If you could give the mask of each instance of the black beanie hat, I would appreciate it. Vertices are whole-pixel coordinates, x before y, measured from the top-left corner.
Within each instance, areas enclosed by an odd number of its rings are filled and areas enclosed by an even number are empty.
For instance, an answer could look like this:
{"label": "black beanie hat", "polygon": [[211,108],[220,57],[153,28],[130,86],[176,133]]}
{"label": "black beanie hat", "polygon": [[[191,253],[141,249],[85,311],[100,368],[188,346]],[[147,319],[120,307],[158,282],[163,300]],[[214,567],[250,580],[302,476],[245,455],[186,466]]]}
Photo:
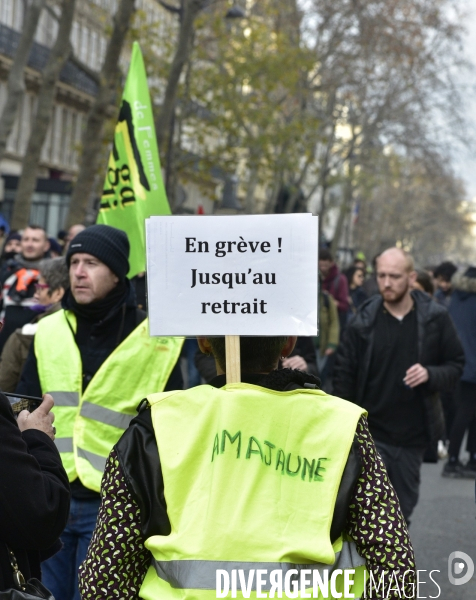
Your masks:
{"label": "black beanie hat", "polygon": [[128,260],[130,247],[128,238],[125,232],[111,226],[99,224],[88,227],[74,237],[69,246],[66,256],[66,262],[69,270],[72,255],[76,253],[87,253],[92,255],[108,266],[115,275],[123,282],[129,270],[129,264]]}

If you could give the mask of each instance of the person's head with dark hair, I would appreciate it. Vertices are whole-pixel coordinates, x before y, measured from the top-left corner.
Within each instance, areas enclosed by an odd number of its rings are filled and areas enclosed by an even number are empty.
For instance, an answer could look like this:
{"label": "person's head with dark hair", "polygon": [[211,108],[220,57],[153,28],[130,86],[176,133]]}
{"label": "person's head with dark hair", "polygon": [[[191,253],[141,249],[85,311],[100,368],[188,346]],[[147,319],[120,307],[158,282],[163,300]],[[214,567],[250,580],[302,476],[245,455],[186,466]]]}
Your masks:
{"label": "person's head with dark hair", "polygon": [[425,270],[417,270],[416,280],[413,285],[413,289],[417,289],[426,293],[433,297],[434,291],[434,287],[432,278],[430,273]]}
{"label": "person's head with dark hair", "polygon": [[40,263],[40,275],[34,296],[39,305],[48,306],[60,301],[63,296],[65,291],[69,286],[69,275],[65,260],[62,256],[57,258],[45,259]]}
{"label": "person's head with dark hair", "polygon": [[24,259],[31,261],[37,261],[43,258],[49,249],[50,245],[45,229],[41,226],[32,224],[27,226],[23,232],[21,240],[21,254]]}
{"label": "person's head with dark hair", "polygon": [[21,234],[16,231],[11,231],[8,235],[5,242],[3,249],[2,256],[2,260],[7,260],[14,257],[17,254],[21,252],[21,240],[22,238]]}
{"label": "person's head with dark hair", "polygon": [[349,289],[354,289],[358,287],[362,286],[365,278],[365,272],[363,268],[355,265],[350,267],[343,272],[347,279],[349,287]]}
{"label": "person's head with dark hair", "polygon": [[434,277],[436,281],[437,285],[445,294],[450,292],[451,288],[451,280],[453,276],[457,271],[457,266],[453,263],[449,261],[445,261],[440,264],[436,268],[434,272]]}
{"label": "person's head with dark hair", "polygon": [[319,248],[319,270],[324,278],[325,278],[334,264],[334,258],[332,254],[329,249],[325,248]]}
{"label": "person's head with dark hair", "polygon": [[59,257],[62,255],[63,249],[59,242],[54,238],[53,237],[49,238],[48,237],[50,244],[50,249],[49,253],[52,258]]}
{"label": "person's head with dark hair", "polygon": [[[288,356],[294,348],[297,339],[295,336],[253,337],[240,336],[241,369],[242,373],[266,374],[277,368],[280,358]],[[218,375],[226,373],[226,362],[225,337],[199,337],[198,342],[200,350],[206,354],[212,354],[215,358]]]}

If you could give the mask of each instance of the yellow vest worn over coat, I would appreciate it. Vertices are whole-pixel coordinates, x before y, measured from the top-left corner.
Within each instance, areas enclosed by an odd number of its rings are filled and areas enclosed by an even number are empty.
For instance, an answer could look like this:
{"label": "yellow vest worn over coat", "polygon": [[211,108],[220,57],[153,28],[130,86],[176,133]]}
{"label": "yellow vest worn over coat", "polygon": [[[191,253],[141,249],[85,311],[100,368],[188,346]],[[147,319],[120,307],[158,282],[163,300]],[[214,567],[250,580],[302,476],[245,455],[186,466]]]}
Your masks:
{"label": "yellow vest worn over coat", "polygon": [[135,415],[138,403],[152,391],[163,390],[179,357],[183,338],[149,338],[147,319],[141,322],[131,334],[110,354],[90,381],[84,393],[82,393],[82,366],[80,353],[73,336],[77,326],[75,314],[70,311],[61,310],[39,321],[34,344],[42,393],[50,393],[54,399],[55,426],[57,431],[55,441],[71,482],[78,477],[84,486],[98,492],[106,460],[113,446],[119,439]]}
{"label": "yellow vest worn over coat", "polygon": [[[231,587],[236,581],[237,595],[229,597],[257,597],[256,585],[257,571],[261,569],[262,593],[268,593],[272,584],[281,582],[283,597],[286,578],[299,581],[302,572],[309,570],[311,594],[313,577],[319,575],[331,597],[344,598],[345,577],[353,581],[349,588],[357,599],[363,593],[365,562],[357,553],[353,543],[342,536],[332,544],[330,532],[338,490],[354,437],[357,423],[364,411],[358,406],[311,389],[280,392],[242,383],[227,385],[220,389],[209,386],[201,386],[185,391],[156,394],[149,397],[163,476],[167,511],[171,526],[170,536],[150,536],[145,545],[152,552],[153,560],[140,591],[140,597],[149,600],[216,599],[217,576],[223,584],[227,576]],[[241,576],[245,592],[241,591]]]}

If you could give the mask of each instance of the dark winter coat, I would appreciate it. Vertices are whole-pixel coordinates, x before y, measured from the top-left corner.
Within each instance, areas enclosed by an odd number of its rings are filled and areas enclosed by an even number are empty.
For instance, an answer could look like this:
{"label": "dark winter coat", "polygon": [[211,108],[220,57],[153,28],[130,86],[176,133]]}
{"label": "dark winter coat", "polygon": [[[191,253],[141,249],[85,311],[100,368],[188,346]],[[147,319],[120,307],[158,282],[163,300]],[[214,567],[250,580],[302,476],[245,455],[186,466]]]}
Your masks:
{"label": "dark winter coat", "polygon": [[20,433],[8,399],[0,393],[0,591],[13,587],[12,569],[8,557],[7,544],[11,547],[17,559],[20,570],[26,578],[35,577],[40,579],[40,556],[57,541],[66,524],[69,512],[70,496],[68,478],[62,464],[60,456],[53,441],[42,431],[30,429]]}
{"label": "dark winter coat", "polygon": [[453,291],[449,308],[449,312],[452,318],[463,346],[466,360],[465,367],[460,380],[476,384],[476,268],[471,268],[463,275],[458,273],[453,277],[452,282]]}
{"label": "dark winter coat", "polygon": [[[464,354],[462,346],[447,310],[439,305],[426,294],[416,290],[411,292],[417,312],[418,336],[418,362],[428,370],[429,381],[421,385],[427,421],[427,428],[430,439],[440,439],[444,428],[444,420],[438,392],[452,391],[463,370],[464,364]],[[344,338],[337,352],[333,385],[333,394],[365,407],[365,392],[371,359],[373,343],[373,326],[383,301],[379,294],[370,298],[363,304],[348,326]]]}

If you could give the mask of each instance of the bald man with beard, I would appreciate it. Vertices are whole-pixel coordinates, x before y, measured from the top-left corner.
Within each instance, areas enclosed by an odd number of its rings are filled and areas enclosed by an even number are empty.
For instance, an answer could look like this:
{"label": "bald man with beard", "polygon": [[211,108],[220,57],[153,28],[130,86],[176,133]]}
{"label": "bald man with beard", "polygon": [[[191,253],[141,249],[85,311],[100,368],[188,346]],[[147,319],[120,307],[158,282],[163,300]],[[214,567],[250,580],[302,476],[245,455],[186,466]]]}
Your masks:
{"label": "bald man with beard", "polygon": [[453,389],[464,368],[464,353],[453,324],[446,310],[425,294],[412,288],[416,275],[412,257],[399,248],[390,248],[382,253],[377,260],[376,274],[380,293],[365,302],[349,325],[337,353],[334,375],[334,394],[357,404],[368,411],[369,429],[387,468],[390,479],[398,495],[403,513],[408,523],[418,500],[421,464],[426,447],[435,440],[441,439],[444,423],[439,393]]}

